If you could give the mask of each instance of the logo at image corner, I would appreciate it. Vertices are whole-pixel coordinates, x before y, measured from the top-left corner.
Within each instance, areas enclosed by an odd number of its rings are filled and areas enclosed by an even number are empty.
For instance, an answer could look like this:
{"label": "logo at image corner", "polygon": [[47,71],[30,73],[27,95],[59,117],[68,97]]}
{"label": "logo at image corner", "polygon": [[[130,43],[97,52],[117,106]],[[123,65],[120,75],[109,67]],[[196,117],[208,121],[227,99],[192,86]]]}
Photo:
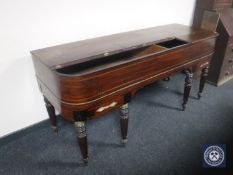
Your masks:
{"label": "logo at image corner", "polygon": [[224,168],[226,165],[225,157],[226,147],[225,145],[207,145],[204,147],[203,160],[203,167],[219,167]]}

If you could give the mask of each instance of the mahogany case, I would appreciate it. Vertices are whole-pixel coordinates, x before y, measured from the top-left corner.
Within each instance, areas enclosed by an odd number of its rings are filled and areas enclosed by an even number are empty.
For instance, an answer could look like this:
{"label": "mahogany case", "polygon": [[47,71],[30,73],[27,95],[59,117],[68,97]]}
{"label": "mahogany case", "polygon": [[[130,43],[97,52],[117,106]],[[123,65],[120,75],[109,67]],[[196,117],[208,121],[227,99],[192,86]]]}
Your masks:
{"label": "mahogany case", "polygon": [[106,36],[52,47],[31,51],[39,87],[42,93],[63,117],[72,121],[74,111],[88,111],[90,119],[100,116],[123,105],[127,95],[131,98],[136,92],[140,88],[155,81],[162,79],[184,69],[199,70],[208,65],[213,54],[217,33],[201,29],[197,29],[177,24],[156,27]]}

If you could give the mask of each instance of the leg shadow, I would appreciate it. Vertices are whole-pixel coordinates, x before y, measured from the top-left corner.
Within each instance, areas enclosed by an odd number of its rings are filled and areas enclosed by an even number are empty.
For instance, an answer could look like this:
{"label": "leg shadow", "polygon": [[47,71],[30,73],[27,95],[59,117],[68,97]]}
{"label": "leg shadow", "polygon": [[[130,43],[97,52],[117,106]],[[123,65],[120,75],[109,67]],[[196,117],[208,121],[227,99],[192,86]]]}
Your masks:
{"label": "leg shadow", "polygon": [[178,107],[175,107],[167,105],[162,103],[156,102],[147,102],[148,105],[152,106],[156,106],[168,109],[176,110],[177,111],[182,111],[182,109]]}
{"label": "leg shadow", "polygon": [[51,161],[44,161],[38,162],[39,169],[40,168],[51,168],[51,167],[55,168],[66,167],[71,168],[84,167],[87,165],[85,164],[84,163],[80,161],[81,162],[66,162],[57,160],[53,160]]}
{"label": "leg shadow", "polygon": [[106,147],[117,148],[121,147],[123,146],[119,143],[120,144],[116,143],[108,143],[100,141],[94,141],[93,139],[90,143],[89,141],[90,145],[91,145],[95,147],[96,148],[102,148],[103,147],[108,148]]}

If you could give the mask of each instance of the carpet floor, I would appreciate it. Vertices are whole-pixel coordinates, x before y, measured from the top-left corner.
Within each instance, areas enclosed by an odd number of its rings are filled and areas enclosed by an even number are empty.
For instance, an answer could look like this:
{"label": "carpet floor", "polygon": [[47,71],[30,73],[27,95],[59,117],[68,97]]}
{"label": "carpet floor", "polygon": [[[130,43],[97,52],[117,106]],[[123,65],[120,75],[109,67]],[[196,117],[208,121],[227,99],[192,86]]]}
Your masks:
{"label": "carpet floor", "polygon": [[[8,138],[3,138],[0,142],[0,175],[43,175],[47,174],[66,175],[148,175],[198,175],[205,174],[222,175],[233,174],[233,84],[233,80],[218,88],[206,83],[205,91],[201,100],[197,100],[197,94],[199,81],[194,79],[188,106],[185,112],[181,111],[181,107],[184,81],[184,75],[180,74],[172,76],[170,82],[160,81],[150,85],[140,90],[129,105],[130,111],[128,138],[128,143],[124,148],[120,143],[119,113],[118,109],[98,119],[87,122],[89,149],[89,166],[84,166],[81,159],[81,155],[76,140],[76,135],[74,125],[60,118],[58,122],[59,132],[57,136],[52,132],[48,120],[40,127],[34,126],[30,129],[26,129],[23,133],[14,138],[4,142]],[[202,168],[202,146],[206,144],[226,144],[227,148],[227,168],[219,169],[210,169]]]}

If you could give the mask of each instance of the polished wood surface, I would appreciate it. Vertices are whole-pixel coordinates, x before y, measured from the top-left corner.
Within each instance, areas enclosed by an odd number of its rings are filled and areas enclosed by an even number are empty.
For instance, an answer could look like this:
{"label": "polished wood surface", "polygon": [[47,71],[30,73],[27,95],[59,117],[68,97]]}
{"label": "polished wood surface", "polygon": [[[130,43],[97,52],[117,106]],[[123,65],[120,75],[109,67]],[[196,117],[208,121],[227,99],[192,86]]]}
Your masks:
{"label": "polished wood surface", "polygon": [[[96,111],[99,107],[108,105],[110,99],[114,98],[117,104],[116,107],[122,106],[122,97],[125,93],[130,92],[134,93],[145,85],[191,66],[200,62],[208,62],[212,55],[214,50],[215,38],[217,34],[213,32],[204,30],[197,30],[181,25],[174,24],[161,27],[157,27],[143,30],[139,32],[139,39],[142,43],[141,34],[145,32],[148,39],[148,32],[144,31],[152,31],[152,38],[158,38],[161,40],[150,40],[151,44],[146,43],[146,45],[139,48],[135,48],[139,42],[135,37],[135,45],[130,45],[131,49],[120,53],[106,56],[102,53],[103,57],[90,61],[88,58],[80,63],[61,68],[55,69],[49,64],[43,60],[49,60],[53,57],[57,64],[64,63],[66,59],[60,60],[61,58],[56,59],[57,55],[51,56],[54,50],[54,47],[43,49],[32,51],[33,59],[35,66],[39,86],[42,92],[61,114],[69,120],[73,120],[72,113],[73,110],[82,110],[87,109]],[[74,49],[78,42],[73,47],[73,43],[55,47],[58,51],[60,47],[69,49],[62,52],[69,53],[71,45]],[[169,42],[167,47],[162,46],[164,41],[169,41],[179,45],[169,48]],[[112,36],[104,37],[96,39],[102,41],[106,40],[110,42]],[[43,53],[48,53],[51,48],[50,58],[43,57]],[[86,55],[86,51],[82,50],[82,55]],[[97,116],[102,114],[102,112],[94,114]],[[68,63],[71,60],[68,53]],[[124,38],[128,38],[124,32]],[[95,47],[91,45],[89,50]],[[97,41],[94,38],[94,43]],[[81,40],[81,43],[86,42]],[[104,111],[109,111],[111,108]],[[77,51],[80,49],[77,47]],[[121,34],[116,35],[120,36]]]}
{"label": "polished wood surface", "polygon": [[209,70],[208,69],[210,68],[206,67],[202,69],[201,78],[199,87],[198,98],[200,99],[202,97],[202,93],[204,89],[205,83],[208,76],[208,72]]}
{"label": "polished wood surface", "polygon": [[[127,139],[128,117],[128,104],[138,90],[149,84],[167,77],[181,71],[186,70],[187,76],[185,83],[183,109],[186,108],[191,87],[191,80],[193,72],[207,68],[214,52],[215,40],[218,35],[216,32],[202,29],[197,29],[177,24],[169,25],[145,29],[102,37],[58,46],[32,51],[32,55],[39,87],[42,93],[46,98],[46,103],[52,104],[62,117],[75,123],[77,130],[79,144],[83,157],[86,163],[88,157],[87,152],[87,140],[85,123],[87,119],[93,119],[109,112],[113,110],[121,108],[121,116],[120,120],[122,135],[122,142],[126,143]],[[204,84],[204,74],[200,86],[200,94],[203,90]],[[52,124],[54,125],[53,119]]]}
{"label": "polished wood surface", "polygon": [[185,70],[186,77],[185,79],[184,92],[183,101],[182,108],[183,106],[183,111],[186,109],[189,97],[190,96],[191,86],[193,75],[192,71],[190,70]]}
{"label": "polished wood surface", "polygon": [[[202,36],[208,37],[212,37],[212,33],[204,30],[196,30],[192,28],[186,26],[174,24],[170,25],[156,27],[134,31],[127,32],[118,34],[80,41],[61,45],[42,49],[37,50],[30,52],[36,57],[41,59],[39,60],[48,67],[56,69],[56,67],[65,67],[69,65],[73,65],[76,63],[86,62],[89,60],[93,60],[102,57],[106,55],[110,55],[122,52],[136,48],[140,48],[147,45],[151,45],[151,43],[159,42],[163,40],[167,40],[170,38],[176,37],[183,38],[189,42],[194,42],[202,39]],[[197,34],[193,35],[191,34],[197,32]]]}
{"label": "polished wood surface", "polygon": [[128,126],[129,114],[129,110],[128,103],[124,104],[120,109],[120,119],[121,131],[122,139],[122,143],[125,144],[127,143],[127,138]]}
{"label": "polished wood surface", "polygon": [[45,96],[44,99],[46,107],[50,120],[50,121],[52,128],[56,134],[58,131],[57,122],[57,118],[55,113],[55,109],[54,107]]}

